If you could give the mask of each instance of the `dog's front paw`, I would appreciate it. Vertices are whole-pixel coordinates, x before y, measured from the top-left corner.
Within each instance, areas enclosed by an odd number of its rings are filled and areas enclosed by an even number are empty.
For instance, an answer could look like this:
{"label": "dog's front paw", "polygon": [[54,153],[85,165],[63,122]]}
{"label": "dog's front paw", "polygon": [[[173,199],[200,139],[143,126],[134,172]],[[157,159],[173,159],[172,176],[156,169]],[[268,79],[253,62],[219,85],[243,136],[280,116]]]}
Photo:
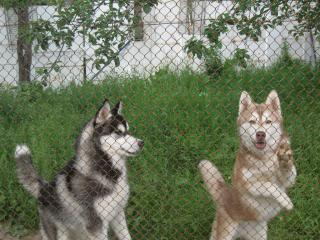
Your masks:
{"label": "dog's front paw", "polygon": [[293,209],[294,206],[291,200],[289,198],[287,202],[288,203],[284,206],[285,208],[285,209],[289,211]]}
{"label": "dog's front paw", "polygon": [[280,145],[278,150],[277,153],[278,158],[279,162],[280,168],[285,169],[291,168],[289,167],[292,166],[293,162],[293,153],[289,143],[287,142],[285,142]]}
{"label": "dog's front paw", "polygon": [[279,199],[277,199],[281,206],[287,210],[288,211],[292,210],[294,206],[290,198],[286,195],[284,196],[282,195],[277,198]]}

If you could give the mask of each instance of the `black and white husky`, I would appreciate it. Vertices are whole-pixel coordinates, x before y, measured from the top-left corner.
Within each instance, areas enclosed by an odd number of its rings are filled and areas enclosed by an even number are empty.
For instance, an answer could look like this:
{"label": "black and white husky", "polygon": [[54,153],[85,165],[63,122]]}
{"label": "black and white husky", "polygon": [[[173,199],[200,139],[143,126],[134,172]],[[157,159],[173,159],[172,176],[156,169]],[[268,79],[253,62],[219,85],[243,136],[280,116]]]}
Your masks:
{"label": "black and white husky", "polygon": [[108,230],[110,224],[119,240],[131,240],[127,226],[124,211],[129,195],[129,188],[127,180],[126,158],[137,154],[143,148],[143,141],[131,136],[128,132],[129,128],[128,124],[121,114],[122,105],[120,101],[112,110],[107,99],[92,120],[88,122],[77,139],[76,150],[76,155],[56,176],[52,182],[47,182],[40,177],[33,167],[29,148],[25,145],[17,145],[15,153],[18,177],[21,183],[38,201],[38,207],[40,218],[40,226],[42,238],[50,240],[65,239],[108,239]]}

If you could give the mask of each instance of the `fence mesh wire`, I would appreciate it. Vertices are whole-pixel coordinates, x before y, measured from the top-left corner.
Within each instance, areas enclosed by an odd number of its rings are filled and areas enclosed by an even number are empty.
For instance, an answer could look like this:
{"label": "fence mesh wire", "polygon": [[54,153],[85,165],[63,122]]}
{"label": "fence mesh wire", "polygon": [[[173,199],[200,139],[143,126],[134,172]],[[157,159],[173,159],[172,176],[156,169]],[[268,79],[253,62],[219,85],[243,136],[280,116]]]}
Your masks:
{"label": "fence mesh wire", "polygon": [[[319,97],[320,75],[318,65],[319,45],[310,31],[296,40],[288,33],[297,23],[290,18],[277,28],[264,30],[257,41],[243,38],[234,27],[221,37],[222,47],[220,52],[223,62],[219,76],[208,76],[204,62],[185,52],[184,47],[190,38],[205,39],[204,30],[211,20],[231,7],[231,1],[186,1],[173,0],[160,2],[147,14],[140,9],[133,10],[141,17],[132,38],[119,51],[120,66],[108,65],[98,70],[93,66],[96,47],[92,46],[86,37],[76,36],[71,48],[50,46],[47,51],[33,51],[30,72],[30,83],[19,88],[18,39],[18,19],[16,10],[0,8],[0,130],[1,134],[0,215],[0,239],[62,239],[216,239],[303,239],[320,239],[319,143],[320,117]],[[55,14],[55,6],[42,5],[29,7],[29,19],[52,19]],[[237,48],[245,48],[250,58],[247,67],[240,67],[230,61]],[[56,61],[60,64],[60,71],[50,71],[44,80],[39,71]],[[101,7],[96,14],[106,13],[106,8]]]}

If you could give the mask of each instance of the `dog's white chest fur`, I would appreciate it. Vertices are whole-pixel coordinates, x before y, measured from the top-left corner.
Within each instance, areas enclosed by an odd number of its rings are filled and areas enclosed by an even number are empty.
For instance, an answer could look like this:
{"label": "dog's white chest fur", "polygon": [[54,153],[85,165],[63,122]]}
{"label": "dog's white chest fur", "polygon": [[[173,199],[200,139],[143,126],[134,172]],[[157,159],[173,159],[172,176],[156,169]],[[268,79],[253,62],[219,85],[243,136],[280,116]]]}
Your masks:
{"label": "dog's white chest fur", "polygon": [[129,197],[129,187],[127,179],[127,172],[125,164],[124,159],[120,158],[115,158],[117,159],[112,159],[114,166],[121,170],[121,175],[114,186],[111,193],[109,195],[99,198],[95,200],[94,206],[97,212],[103,220],[110,220],[114,218],[126,205]]}
{"label": "dog's white chest fur", "polygon": [[[250,169],[244,168],[243,170],[243,174],[250,188],[250,185],[258,189],[258,191],[276,191],[276,189],[273,189],[273,184],[277,186],[282,190],[285,188],[278,182],[277,176],[277,172],[279,168],[279,163],[276,155],[270,155],[272,156],[267,156],[262,160],[258,160],[253,158],[249,160],[251,163]],[[252,207],[256,209],[260,216],[260,220],[267,221],[275,216],[280,212],[281,208],[279,203],[275,200],[270,197],[267,197],[263,195],[255,196],[251,194],[245,194],[243,197],[249,204]]]}
{"label": "dog's white chest fur", "polygon": [[277,157],[274,153],[273,155],[266,156],[261,160],[250,156],[249,159],[250,167],[249,169],[245,169],[245,171],[247,171],[246,175],[248,175],[248,173],[251,173],[251,175],[248,179],[249,183],[251,181],[262,180],[275,181],[276,179],[275,177],[277,172],[279,168],[279,165]]}
{"label": "dog's white chest fur", "polygon": [[100,214],[103,219],[108,219],[110,215],[114,217],[120,210],[121,210],[125,207],[129,197],[129,187],[127,181],[127,179],[124,179],[124,176],[121,176],[118,182],[113,190],[111,194],[107,195],[107,196],[96,199],[94,204],[96,211]]}

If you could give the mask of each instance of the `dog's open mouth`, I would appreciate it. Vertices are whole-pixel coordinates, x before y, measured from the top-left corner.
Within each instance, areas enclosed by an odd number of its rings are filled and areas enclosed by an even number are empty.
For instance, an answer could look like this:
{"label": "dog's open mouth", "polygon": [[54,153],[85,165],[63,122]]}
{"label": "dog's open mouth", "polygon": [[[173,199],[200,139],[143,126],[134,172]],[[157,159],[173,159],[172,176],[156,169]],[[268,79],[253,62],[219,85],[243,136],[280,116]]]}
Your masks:
{"label": "dog's open mouth", "polygon": [[256,148],[260,150],[263,150],[266,146],[266,142],[264,141],[257,141],[254,143]]}

